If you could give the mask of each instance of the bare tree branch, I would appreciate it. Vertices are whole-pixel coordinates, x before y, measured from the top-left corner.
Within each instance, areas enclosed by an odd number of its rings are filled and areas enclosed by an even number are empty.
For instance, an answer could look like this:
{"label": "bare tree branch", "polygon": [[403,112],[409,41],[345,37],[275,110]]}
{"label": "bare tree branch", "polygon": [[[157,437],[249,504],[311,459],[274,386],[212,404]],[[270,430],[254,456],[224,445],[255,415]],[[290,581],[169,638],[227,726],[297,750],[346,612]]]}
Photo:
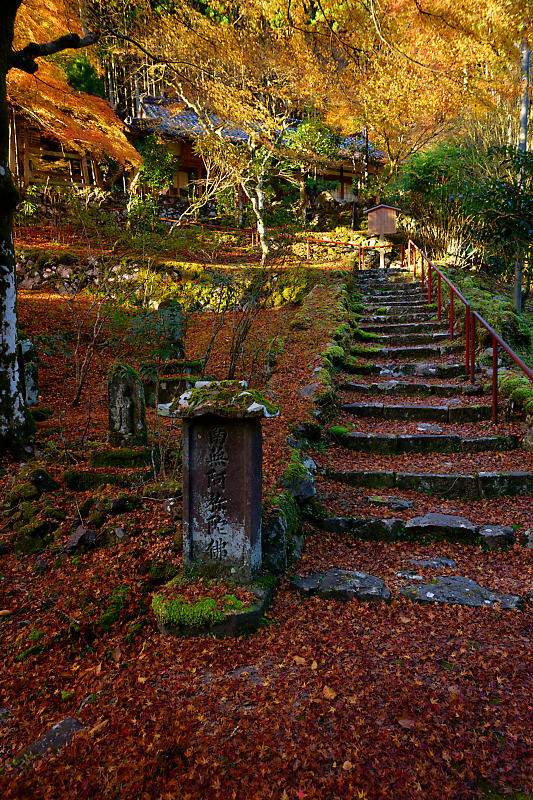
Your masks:
{"label": "bare tree branch", "polygon": [[16,68],[31,74],[35,73],[38,69],[37,58],[49,56],[67,49],[77,49],[89,46],[97,42],[100,36],[99,32],[93,32],[81,37],[77,34],[66,34],[53,41],[45,43],[39,44],[32,42],[28,44],[21,50],[12,52],[8,64],[8,69]]}

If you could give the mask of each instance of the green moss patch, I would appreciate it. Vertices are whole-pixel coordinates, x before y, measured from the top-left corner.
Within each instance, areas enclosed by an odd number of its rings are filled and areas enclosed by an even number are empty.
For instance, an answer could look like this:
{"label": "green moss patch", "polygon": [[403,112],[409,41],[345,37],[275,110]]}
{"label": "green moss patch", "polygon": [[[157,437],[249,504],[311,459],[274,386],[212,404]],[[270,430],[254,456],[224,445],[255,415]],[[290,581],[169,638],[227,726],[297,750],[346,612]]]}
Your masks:
{"label": "green moss patch", "polygon": [[[252,612],[259,612],[258,623],[261,611],[261,602],[266,596],[265,591],[255,584],[249,587],[235,586],[218,580],[203,577],[189,578],[180,574],[167,583],[160,591],[152,596],[152,609],[162,633],[192,635],[204,632],[235,633],[239,632],[239,615],[243,617],[243,624],[251,621],[250,616]],[[224,623],[230,623],[225,630]]]}

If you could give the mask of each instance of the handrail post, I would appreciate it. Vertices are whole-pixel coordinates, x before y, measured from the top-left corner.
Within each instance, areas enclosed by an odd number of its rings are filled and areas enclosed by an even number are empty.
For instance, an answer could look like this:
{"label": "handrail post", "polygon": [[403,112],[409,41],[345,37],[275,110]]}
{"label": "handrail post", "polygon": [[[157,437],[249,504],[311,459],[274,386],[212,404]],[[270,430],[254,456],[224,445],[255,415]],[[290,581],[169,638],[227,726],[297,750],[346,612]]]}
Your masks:
{"label": "handrail post", "polygon": [[468,376],[469,368],[470,342],[470,307],[468,304],[466,307],[465,332],[465,371]]}
{"label": "handrail post", "polygon": [[454,294],[452,289],[450,287],[450,339],[453,339],[454,329]]}
{"label": "handrail post", "polygon": [[423,259],[421,254],[420,253],[421,267],[421,287],[422,291],[424,291],[425,279],[425,275],[424,264]]}
{"label": "handrail post", "polygon": [[432,284],[431,265],[429,261],[428,262],[428,268],[427,266],[428,272],[428,304],[431,304],[432,300]]}
{"label": "handrail post", "polygon": [[437,292],[438,310],[438,318],[440,321],[441,317],[441,277],[439,273],[438,276],[438,288]]}
{"label": "handrail post", "polygon": [[403,271],[404,265],[405,247],[405,243],[402,243],[401,260],[401,268]]}
{"label": "handrail post", "polygon": [[471,382],[474,383],[475,379],[475,357],[476,335],[476,322],[474,313],[472,311],[471,316],[471,338],[470,336],[471,353],[470,374]]}
{"label": "handrail post", "polygon": [[408,263],[408,269],[410,272],[411,268],[411,241],[409,237],[408,239],[407,245]]}
{"label": "handrail post", "polygon": [[492,340],[493,349],[492,368],[492,418],[495,425],[498,421],[498,344],[495,337],[493,335]]}

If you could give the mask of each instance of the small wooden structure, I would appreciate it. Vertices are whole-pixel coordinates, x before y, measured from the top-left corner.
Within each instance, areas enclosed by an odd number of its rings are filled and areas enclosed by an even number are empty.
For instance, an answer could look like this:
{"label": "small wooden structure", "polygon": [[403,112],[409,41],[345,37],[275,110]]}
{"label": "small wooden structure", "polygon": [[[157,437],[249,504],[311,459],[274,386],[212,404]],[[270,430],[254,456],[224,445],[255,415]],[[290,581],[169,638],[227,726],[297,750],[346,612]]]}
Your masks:
{"label": "small wooden structure", "polygon": [[368,233],[380,236],[380,268],[384,268],[384,253],[385,235],[397,233],[397,214],[401,209],[387,204],[379,204],[363,212],[368,216]]}

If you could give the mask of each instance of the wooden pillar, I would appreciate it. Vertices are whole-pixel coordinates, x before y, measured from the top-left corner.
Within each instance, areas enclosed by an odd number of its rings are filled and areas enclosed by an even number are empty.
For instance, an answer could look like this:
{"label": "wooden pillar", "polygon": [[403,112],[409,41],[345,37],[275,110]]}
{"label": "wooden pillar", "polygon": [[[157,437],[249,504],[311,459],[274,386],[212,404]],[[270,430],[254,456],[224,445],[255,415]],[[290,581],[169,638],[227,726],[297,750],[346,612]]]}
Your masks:
{"label": "wooden pillar", "polygon": [[90,186],[91,184],[88,167],[87,159],[84,154],[81,160],[81,166],[84,186]]}
{"label": "wooden pillar", "polygon": [[344,176],[343,165],[341,165],[340,168],[340,199],[343,200],[344,198]]}

